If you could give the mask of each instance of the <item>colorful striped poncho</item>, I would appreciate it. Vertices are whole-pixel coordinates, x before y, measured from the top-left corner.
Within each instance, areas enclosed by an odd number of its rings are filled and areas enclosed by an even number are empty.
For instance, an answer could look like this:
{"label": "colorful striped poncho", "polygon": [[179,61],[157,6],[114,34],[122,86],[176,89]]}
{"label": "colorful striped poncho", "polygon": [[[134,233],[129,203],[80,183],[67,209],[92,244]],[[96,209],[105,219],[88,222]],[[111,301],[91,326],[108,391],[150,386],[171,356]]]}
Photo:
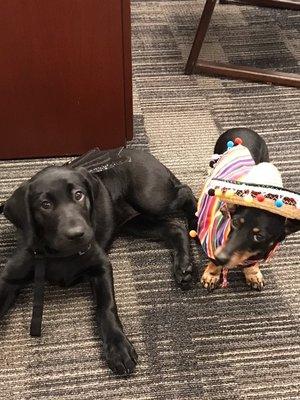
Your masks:
{"label": "colorful striped poncho", "polygon": [[220,179],[236,181],[240,181],[244,176],[248,174],[250,170],[255,164],[255,163],[248,149],[245,146],[239,145],[227,150],[228,151],[221,155],[210,176],[206,181],[199,199],[197,211],[198,219],[198,225],[197,234],[204,251],[209,258],[215,259],[214,254],[216,249],[220,246],[224,244],[230,231],[230,218],[221,212],[221,208],[224,203],[216,196],[210,196],[206,193],[211,179]]}

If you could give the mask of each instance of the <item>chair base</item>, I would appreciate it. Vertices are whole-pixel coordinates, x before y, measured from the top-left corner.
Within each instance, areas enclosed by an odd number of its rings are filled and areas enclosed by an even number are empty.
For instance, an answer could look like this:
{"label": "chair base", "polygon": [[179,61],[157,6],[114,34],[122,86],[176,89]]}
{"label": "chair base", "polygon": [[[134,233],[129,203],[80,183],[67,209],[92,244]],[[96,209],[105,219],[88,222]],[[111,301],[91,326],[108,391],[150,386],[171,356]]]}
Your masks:
{"label": "chair base", "polygon": [[[202,47],[217,0],[207,0],[204,7],[192,47],[190,53],[185,69],[185,74],[210,74],[223,76],[236,79],[242,79],[259,82],[296,87],[300,88],[300,75],[291,73],[280,72],[267,69],[266,70],[253,67],[240,66],[231,64],[219,63],[205,60],[201,60],[197,63],[198,58]],[[283,0],[245,0],[242,4],[249,3],[258,5],[265,5],[273,8],[275,3],[279,6],[285,5],[285,9],[288,5],[300,7],[299,2]],[[223,3],[228,2],[228,0],[219,0]]]}
{"label": "chair base", "polygon": [[231,64],[223,63],[219,63],[208,61],[201,60],[194,68],[194,73],[199,74],[218,75],[236,79],[243,79],[247,80],[272,84],[287,86],[291,86],[300,88],[300,75],[291,73],[287,73],[270,70],[268,70],[252,67],[239,66]]}
{"label": "chair base", "polygon": [[300,10],[300,4],[298,0],[219,0],[220,5],[221,4],[227,4],[248,5],[253,5],[265,7],[279,8],[295,10]]}

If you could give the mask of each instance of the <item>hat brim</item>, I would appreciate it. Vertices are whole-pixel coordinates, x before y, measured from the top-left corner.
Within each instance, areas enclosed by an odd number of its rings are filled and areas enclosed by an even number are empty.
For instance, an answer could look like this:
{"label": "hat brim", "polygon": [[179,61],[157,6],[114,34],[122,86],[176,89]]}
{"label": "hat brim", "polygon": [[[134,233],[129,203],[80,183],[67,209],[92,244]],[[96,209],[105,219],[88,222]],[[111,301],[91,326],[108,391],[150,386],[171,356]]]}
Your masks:
{"label": "hat brim", "polygon": [[[300,194],[296,192],[273,186],[252,184],[243,182],[222,180],[223,179],[212,179],[206,188],[207,192],[210,189],[220,189],[218,194],[216,195],[222,202],[260,209],[288,218],[300,220]],[[280,207],[276,206],[275,201],[278,199],[282,199],[284,204]],[[259,201],[256,196],[261,193],[264,197],[263,201]],[[245,194],[248,194],[248,202],[245,198]],[[228,196],[228,190],[230,190],[230,196]],[[249,196],[251,197],[249,202]]]}

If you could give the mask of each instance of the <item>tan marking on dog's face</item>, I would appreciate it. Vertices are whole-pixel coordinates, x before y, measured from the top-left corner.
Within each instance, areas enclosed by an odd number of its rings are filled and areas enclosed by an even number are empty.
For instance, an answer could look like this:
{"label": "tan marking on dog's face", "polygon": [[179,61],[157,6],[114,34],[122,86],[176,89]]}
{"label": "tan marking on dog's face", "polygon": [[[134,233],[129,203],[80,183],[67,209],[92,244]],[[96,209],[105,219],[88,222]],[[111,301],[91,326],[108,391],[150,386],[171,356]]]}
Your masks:
{"label": "tan marking on dog's face", "polygon": [[[232,257],[226,265],[227,268],[233,268],[241,265],[247,260],[251,257],[256,256],[254,255],[258,254],[258,251],[251,252],[246,250],[247,251],[242,251],[233,253]],[[218,254],[223,250],[223,246],[219,246],[216,250],[215,253],[216,258]]]}
{"label": "tan marking on dog's face", "polygon": [[245,219],[244,218],[240,218],[239,220],[241,224],[244,224],[245,223]]}
{"label": "tan marking on dog's face", "polygon": [[252,257],[259,253],[257,252],[244,251],[242,252],[235,252],[231,258],[228,264],[228,267],[235,267],[241,265],[247,260]]}
{"label": "tan marking on dog's face", "polygon": [[259,233],[260,231],[260,229],[256,227],[254,228],[253,229],[254,234],[255,233]]}

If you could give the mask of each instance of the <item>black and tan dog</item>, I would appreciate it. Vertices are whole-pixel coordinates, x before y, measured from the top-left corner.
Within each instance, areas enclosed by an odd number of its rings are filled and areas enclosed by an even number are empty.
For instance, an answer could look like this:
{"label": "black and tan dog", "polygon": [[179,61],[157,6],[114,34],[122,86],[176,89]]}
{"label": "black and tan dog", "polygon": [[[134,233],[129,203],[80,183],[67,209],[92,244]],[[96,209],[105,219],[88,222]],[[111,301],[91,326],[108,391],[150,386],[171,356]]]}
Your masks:
{"label": "black and tan dog", "polygon": [[[221,245],[216,246],[214,253],[202,276],[201,281],[204,287],[210,290],[216,288],[220,282],[221,272],[223,267],[231,268],[239,266],[243,266],[243,271],[245,275],[246,281],[252,288],[261,290],[264,285],[264,279],[258,265],[257,261],[266,259],[271,251],[275,248],[278,243],[284,240],[286,236],[300,229],[300,221],[296,219],[290,219],[265,210],[227,203],[224,209],[220,209],[223,213],[227,213],[226,217],[230,223],[228,236],[225,242]],[[262,137],[252,130],[244,128],[228,130],[220,136],[216,143],[214,151],[215,155],[223,155],[228,149],[228,142],[233,143],[238,138],[249,151],[256,165],[269,162],[268,148]],[[202,221],[202,226],[206,224],[206,221]],[[211,214],[208,218],[212,218]]]}
{"label": "black and tan dog", "polygon": [[8,262],[0,277],[0,317],[4,315],[13,304],[21,288],[33,279],[34,259],[36,254],[41,255],[46,263],[46,279],[59,285],[70,286],[86,278],[91,281],[97,304],[97,316],[100,326],[106,360],[110,368],[117,374],[129,374],[134,370],[137,360],[136,352],[124,333],[117,311],[114,294],[112,268],[105,252],[119,230],[128,232],[141,236],[164,239],[174,251],[174,273],[176,281],[185,289],[192,283],[192,268],[190,262],[188,233],[184,223],[175,222],[173,217],[177,215],[185,215],[189,220],[193,220],[196,204],[195,199],[190,189],[184,185],[165,167],[151,155],[143,151],[124,149],[122,154],[132,160],[106,171],[91,174],[84,168],[74,168],[69,166],[47,167],[17,189],[4,205],[4,214],[21,232],[22,241],[16,253]]}

